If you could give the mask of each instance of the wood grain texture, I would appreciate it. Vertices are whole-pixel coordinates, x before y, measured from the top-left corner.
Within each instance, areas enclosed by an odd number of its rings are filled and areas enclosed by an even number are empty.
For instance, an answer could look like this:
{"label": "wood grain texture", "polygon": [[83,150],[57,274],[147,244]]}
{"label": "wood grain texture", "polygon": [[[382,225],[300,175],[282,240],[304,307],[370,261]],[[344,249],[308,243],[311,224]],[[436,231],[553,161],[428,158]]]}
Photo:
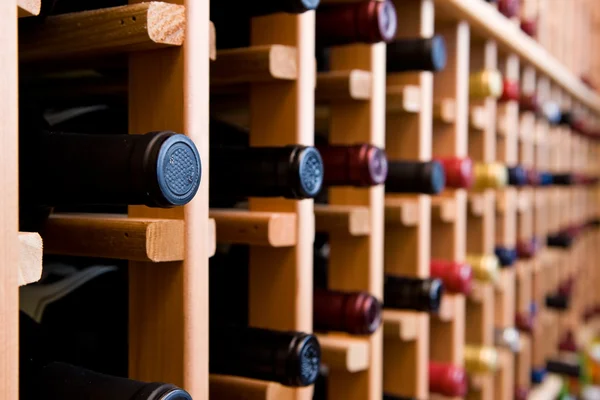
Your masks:
{"label": "wood grain texture", "polygon": [[433,109],[433,115],[434,121],[439,122],[446,124],[453,124],[456,120],[456,104],[453,98],[448,98],[438,101],[434,102]]}
{"label": "wood grain texture", "polygon": [[297,50],[294,46],[274,45],[264,45],[235,49],[217,50],[216,60],[211,63],[211,72],[210,81],[211,87],[245,83],[267,83],[280,80],[294,80],[298,77]]}
{"label": "wood grain texture", "polygon": [[18,18],[26,17],[35,16],[39,15],[41,8],[41,0],[17,0],[18,12]]}
{"label": "wood grain texture", "polygon": [[576,76],[554,56],[550,54],[541,46],[519,29],[519,26],[512,23],[484,2],[476,0],[437,0],[436,4],[439,8],[440,12],[453,17],[457,20],[463,20],[469,23],[475,33],[483,37],[493,39],[506,51],[518,55],[522,62],[533,66],[544,75],[549,77],[571,95],[582,103],[600,113],[600,96],[591,90],[582,83],[578,76]]}
{"label": "wood grain texture", "polygon": [[0,26],[0,102],[0,145],[4,153],[0,162],[0,186],[2,190],[0,202],[0,291],[2,298],[0,305],[0,399],[18,399],[18,306],[18,269],[14,267],[19,264],[18,227],[18,113],[17,106],[18,102],[17,35],[17,3],[13,0],[0,1],[0,15],[2,19]]}
{"label": "wood grain texture", "polygon": [[315,205],[315,220],[317,232],[323,232],[345,234],[352,236],[368,236],[370,233],[370,211],[368,207],[361,206],[327,205]]}
{"label": "wood grain texture", "polygon": [[343,71],[318,72],[317,77],[317,84],[315,94],[315,101],[320,102],[346,101],[361,100],[369,100],[371,96],[372,77],[370,71],[356,69]]}
{"label": "wood grain texture", "polygon": [[318,334],[317,337],[321,346],[321,357],[322,363],[332,369],[346,371],[352,373],[367,370],[370,362],[369,349],[369,342],[368,338],[361,338],[338,334]]}
{"label": "wood grain texture", "polygon": [[294,400],[293,390],[278,383],[237,377],[212,374],[210,376],[210,398],[221,400]]}
{"label": "wood grain texture", "polygon": [[[170,382],[186,389],[194,399],[207,400],[209,396],[208,368],[208,261],[210,250],[207,239],[210,225],[208,215],[208,179],[203,179],[196,197],[187,206],[168,209],[159,209],[140,206],[129,208],[129,218],[172,218],[184,220],[184,262],[163,263],[160,268],[146,262],[130,262],[129,315],[129,374],[131,378],[148,381]],[[209,177],[209,132],[208,128],[209,82],[209,0],[177,0],[177,4],[185,6],[185,39],[183,46],[129,54],[129,128],[132,133],[169,129],[186,134],[197,145],[203,164],[203,175]]]}
{"label": "wood grain texture", "polygon": [[32,62],[44,60],[54,60],[78,57],[86,57],[157,49],[169,46],[182,46],[186,24],[184,6],[160,2],[148,2],[139,4],[52,16],[45,19],[44,23],[23,27],[20,31],[19,52],[20,62]]}
{"label": "wood grain texture", "polygon": [[180,261],[184,259],[184,224],[182,220],[168,219],[140,218],[125,218],[121,216],[110,216],[99,214],[53,214],[48,220],[41,233],[44,240],[46,253],[76,256],[93,257],[103,257],[139,261],[161,262]]}
{"label": "wood grain texture", "polygon": [[217,242],[245,244],[258,246],[281,247],[288,247],[296,245],[296,214],[290,213],[252,212],[248,211],[217,209],[211,209],[209,213],[210,218],[215,220],[216,226]]}
{"label": "wood grain texture", "polygon": [[31,283],[36,282],[41,278],[42,272],[43,243],[41,237],[38,233],[24,232],[19,232],[18,236],[19,244],[19,253],[18,286],[22,286]]}
{"label": "wood grain texture", "polygon": [[385,222],[386,226],[391,227],[395,226],[414,227],[418,226],[419,220],[419,211],[422,206],[417,199],[408,197],[402,198],[394,198],[388,197],[385,201]]}
{"label": "wood grain texture", "polygon": [[386,338],[394,339],[404,341],[412,341],[416,340],[419,333],[419,325],[418,320],[419,314],[414,312],[393,310],[383,310],[383,323],[384,327],[383,331]]}
{"label": "wood grain texture", "polygon": [[418,113],[421,109],[421,88],[417,85],[406,85],[404,86],[388,86],[386,90],[386,113]]}

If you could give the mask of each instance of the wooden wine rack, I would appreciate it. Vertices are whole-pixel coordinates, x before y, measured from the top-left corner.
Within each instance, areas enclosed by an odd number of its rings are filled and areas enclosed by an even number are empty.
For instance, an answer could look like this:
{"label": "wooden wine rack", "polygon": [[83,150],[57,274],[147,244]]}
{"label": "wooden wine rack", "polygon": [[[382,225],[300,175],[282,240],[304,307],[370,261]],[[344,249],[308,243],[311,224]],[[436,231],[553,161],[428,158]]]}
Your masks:
{"label": "wooden wine rack", "polygon": [[[250,244],[249,287],[249,325],[280,330],[312,331],[313,244],[316,231],[330,234],[329,289],[367,291],[382,300],[384,274],[429,277],[431,258],[463,262],[468,254],[493,255],[496,248],[514,249],[537,238],[540,247],[531,257],[521,257],[512,268],[503,268],[496,283],[477,282],[471,295],[446,294],[437,315],[385,309],[383,326],[368,337],[319,332],[323,363],[329,367],[328,400],[380,400],[384,394],[420,399],[445,399],[429,391],[429,360],[465,365],[465,345],[494,346],[494,329],[513,327],[517,319],[529,316],[537,303],[533,332],[521,332],[522,347],[518,355],[498,346],[498,371],[471,375],[468,400],[511,400],[517,388],[531,389],[528,399],[550,399],[560,388],[560,378],[550,375],[540,384],[531,386],[532,370],[541,370],[570,331],[583,344],[600,325],[597,318],[581,318],[600,304],[597,288],[600,275],[593,262],[599,256],[600,228],[587,229],[568,250],[546,247],[547,235],[600,216],[600,191],[597,186],[524,186],[482,190],[448,189],[438,196],[385,194],[383,184],[366,189],[330,188],[328,205],[314,205],[313,200],[250,199],[248,210],[209,209],[209,117],[212,113],[250,130],[250,146],[313,145],[316,127],[328,131],[331,144],[366,142],[385,148],[389,158],[426,161],[439,157],[470,157],[475,162],[519,165],[532,170],[600,175],[600,142],[562,125],[551,125],[534,111],[519,109],[519,101],[469,97],[469,74],[486,69],[498,69],[506,79],[518,82],[522,95],[536,95],[539,103],[550,100],[585,116],[593,130],[600,129],[600,95],[581,81],[581,75],[600,85],[600,58],[590,51],[600,43],[600,8],[595,0],[550,1],[523,0],[521,19],[538,19],[536,40],[519,30],[519,18],[508,19],[483,0],[393,0],[398,12],[398,38],[445,36],[448,64],[442,72],[387,73],[385,43],[332,47],[330,72],[315,73],[315,12],[252,18],[249,47],[216,51],[215,39],[220,31],[208,20],[210,0],[173,0],[132,5],[102,14],[100,22],[84,14],[52,17],[37,30],[18,32],[17,19],[39,15],[41,0],[5,0],[0,3],[0,142],[3,152],[0,168],[0,243],[2,300],[0,304],[0,400],[18,399],[18,287],[41,278],[42,237],[46,254],[123,258],[130,261],[130,376],[135,379],[165,381],[182,386],[197,399],[312,399],[313,388],[288,388],[277,383],[209,374],[208,262],[218,242]],[[102,215],[52,215],[42,235],[18,232],[17,115],[18,65],[48,60],[52,64],[98,54],[127,54],[129,82],[106,89],[128,94],[130,134],[167,129],[186,133],[196,143],[202,158],[203,179],[198,195],[188,206],[167,210],[130,206],[128,218]],[[545,297],[572,279],[571,307],[560,314],[545,306]],[[230,94],[242,94],[236,104],[210,101]],[[321,0],[326,4],[359,0]]]}

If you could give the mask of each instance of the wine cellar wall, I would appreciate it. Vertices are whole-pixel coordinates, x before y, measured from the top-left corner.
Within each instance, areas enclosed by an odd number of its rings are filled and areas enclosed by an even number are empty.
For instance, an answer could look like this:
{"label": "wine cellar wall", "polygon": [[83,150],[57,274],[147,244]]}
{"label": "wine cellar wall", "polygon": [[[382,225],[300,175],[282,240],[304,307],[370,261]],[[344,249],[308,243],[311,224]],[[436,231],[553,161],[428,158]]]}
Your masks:
{"label": "wine cellar wall", "polygon": [[217,0],[170,0],[163,2],[128,0],[1,0],[0,5],[0,297],[0,400],[32,399],[307,400],[552,400],[569,391],[577,395],[584,368],[572,359],[600,333],[600,273],[596,265],[600,243],[600,79],[600,3],[595,0]]}

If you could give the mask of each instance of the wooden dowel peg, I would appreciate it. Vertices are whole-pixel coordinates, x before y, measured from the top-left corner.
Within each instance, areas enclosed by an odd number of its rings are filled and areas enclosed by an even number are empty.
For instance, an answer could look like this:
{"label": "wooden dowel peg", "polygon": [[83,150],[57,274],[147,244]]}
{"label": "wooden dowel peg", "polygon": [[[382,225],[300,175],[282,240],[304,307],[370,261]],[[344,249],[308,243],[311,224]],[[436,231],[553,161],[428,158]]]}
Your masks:
{"label": "wooden dowel peg", "polygon": [[346,233],[351,236],[366,236],[370,234],[370,213],[368,207],[356,206],[330,205],[315,205],[315,226],[317,232],[323,232],[332,233],[330,232]]}
{"label": "wooden dowel peg", "polygon": [[215,219],[216,227],[217,242],[232,243],[237,243],[261,246],[276,247],[288,247],[296,245],[296,215],[292,213],[260,212],[253,212],[242,210],[211,209],[209,213],[210,218]]}
{"label": "wooden dowel peg", "polygon": [[417,226],[419,217],[419,201],[415,198],[394,198],[385,198],[385,223],[389,226],[407,226],[412,227]]}
{"label": "wooden dowel peg", "polygon": [[388,86],[386,90],[386,109],[388,113],[396,112],[417,113],[421,110],[421,87],[414,85],[406,85],[404,86]]}
{"label": "wooden dowel peg", "polygon": [[149,2],[118,7],[52,16],[45,19],[43,23],[25,27],[19,32],[19,62],[31,62],[43,60],[95,56],[149,50],[172,46],[179,46],[183,44],[185,28],[185,10],[184,6],[160,2]]}
{"label": "wooden dowel peg", "polygon": [[214,219],[210,218],[209,217],[207,229],[208,235],[207,239],[208,241],[208,256],[211,257],[215,255],[216,251],[217,238],[216,237],[216,223]]}
{"label": "wooden dowel peg", "polygon": [[412,341],[416,340],[419,334],[418,330],[419,320],[418,322],[419,313],[415,312],[391,310],[383,310],[383,317],[384,335],[389,338],[395,338],[402,341]]}
{"label": "wooden dowel peg", "polygon": [[139,218],[127,218],[123,216],[92,214],[55,214],[50,216],[42,232],[46,253],[77,256],[112,258],[139,261],[164,262],[184,260],[184,224],[182,220]]}
{"label": "wooden dowel peg", "polygon": [[24,232],[19,232],[18,236],[19,244],[19,257],[18,286],[22,286],[31,283],[36,282],[41,278],[42,272],[43,243],[41,237],[38,233]]}
{"label": "wooden dowel peg", "polygon": [[367,370],[370,358],[369,353],[369,341],[365,338],[357,338],[349,336],[345,336],[336,334],[318,334],[317,337],[321,347],[321,357],[322,363],[333,369],[342,370],[349,372],[357,372]]}
{"label": "wooden dowel peg", "polygon": [[39,15],[41,8],[41,0],[17,0],[18,10],[18,18],[26,17],[35,16]]}
{"label": "wooden dowel peg", "polygon": [[449,322],[453,320],[455,316],[456,312],[456,308],[457,297],[449,295],[444,295],[441,302],[440,307],[436,316],[443,322]]}
{"label": "wooden dowel peg", "polygon": [[454,197],[450,198],[440,197],[432,197],[431,210],[431,215],[432,221],[437,220],[446,223],[451,223],[455,221],[457,216],[457,209],[456,200]]}
{"label": "wooden dowel peg", "polygon": [[217,55],[216,42],[216,30],[215,26],[211,21],[209,24],[209,59],[213,61],[216,60]]}
{"label": "wooden dowel peg", "polygon": [[456,104],[454,98],[446,98],[439,101],[434,102],[433,107],[433,118],[436,122],[440,122],[446,124],[453,124],[456,119]]}
{"label": "wooden dowel peg", "polygon": [[277,81],[291,81],[297,79],[297,51],[295,47],[280,45],[264,45],[258,46],[217,51],[216,60],[212,62],[210,80],[211,88],[217,86],[232,85],[246,83],[267,83]]}
{"label": "wooden dowel peg", "polygon": [[485,130],[488,122],[487,117],[488,114],[486,108],[482,106],[472,106],[470,109],[469,123],[471,130],[481,131]]}
{"label": "wooden dowel peg", "polygon": [[295,399],[293,390],[278,383],[237,377],[212,374],[209,377],[210,398],[222,400],[291,400]]}
{"label": "wooden dowel peg", "polygon": [[372,78],[370,71],[358,70],[350,70],[348,71],[342,71],[320,72],[317,76],[317,84],[315,94],[315,100],[318,102],[329,102],[369,100],[371,97],[371,83]]}

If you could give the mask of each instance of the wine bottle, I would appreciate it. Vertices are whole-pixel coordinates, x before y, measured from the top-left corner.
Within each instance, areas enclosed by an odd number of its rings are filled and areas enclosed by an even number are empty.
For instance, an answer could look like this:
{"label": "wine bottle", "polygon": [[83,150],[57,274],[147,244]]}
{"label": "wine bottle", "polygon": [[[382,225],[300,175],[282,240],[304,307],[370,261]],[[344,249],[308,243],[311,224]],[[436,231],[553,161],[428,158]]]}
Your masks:
{"label": "wine bottle", "polygon": [[[44,327],[21,311],[20,316],[20,399],[25,400],[53,399],[74,400],[86,399],[93,400],[113,399],[118,400],[192,400],[191,396],[184,390],[170,384],[154,382],[148,383],[103,374],[53,359],[57,355],[63,358],[68,357],[69,353],[76,354],[76,350],[71,349],[67,352],[59,352],[56,348],[56,338],[48,334]],[[79,347],[85,351],[81,345],[83,340],[69,342],[70,347]]]}
{"label": "wine bottle", "polygon": [[480,280],[486,282],[490,282],[492,283],[497,281],[499,275],[499,271],[500,267],[498,258],[494,255],[477,255],[471,254],[467,255],[465,260],[472,268],[473,276],[476,280]]}
{"label": "wine bottle", "polygon": [[387,308],[411,310],[427,312],[437,312],[440,306],[444,290],[443,282],[439,279],[431,278],[422,279],[420,278],[400,277],[387,275],[385,278],[384,287],[384,306]]}
{"label": "wine bottle", "polygon": [[381,325],[382,317],[382,307],[381,303],[378,299],[366,292],[347,292],[333,291],[321,289],[315,289],[313,297],[313,324],[315,330],[332,331],[339,331],[354,334],[371,334]]}
{"label": "wine bottle", "polygon": [[428,71],[435,72],[443,70],[446,67],[447,59],[446,45],[444,37],[440,35],[435,35],[429,38],[421,38],[399,39],[387,45],[387,69],[388,73],[392,73],[418,71]]}
{"label": "wine bottle", "polygon": [[573,185],[575,182],[575,178],[574,174],[568,173],[553,173],[552,176],[552,182],[554,185],[567,186]]}
{"label": "wine bottle", "polygon": [[537,37],[537,29],[538,23],[536,18],[523,18],[520,22],[520,28],[524,33],[533,38]]}
{"label": "wine bottle", "polygon": [[544,172],[539,172],[539,181],[540,181],[539,185],[542,186],[549,186],[553,184],[553,176],[551,173],[543,171]]}
{"label": "wine bottle", "polygon": [[505,166],[499,163],[491,162],[493,163],[476,163],[474,170],[474,181],[473,188],[474,190],[497,189],[504,187],[508,182],[508,172]]}
{"label": "wine bottle", "polygon": [[581,374],[581,368],[580,361],[578,356],[569,356],[564,353],[556,359],[547,360],[546,365],[546,370],[551,373],[568,376],[574,378],[579,378]]}
{"label": "wine bottle", "polygon": [[303,199],[315,197],[321,189],[323,181],[323,161],[317,149],[311,146],[290,145],[282,147],[211,147],[210,151],[211,163],[210,173],[211,189],[211,195],[228,198],[235,197],[283,197],[291,199]]}
{"label": "wine bottle", "polygon": [[469,189],[473,184],[474,178],[473,163],[471,159],[467,157],[462,158],[460,157],[447,157],[443,158],[435,158],[435,160],[441,163],[444,169],[446,178],[446,186],[450,188],[461,189],[459,188]]}
{"label": "wine bottle", "polygon": [[539,113],[539,105],[537,101],[537,96],[533,93],[529,93],[527,94],[521,93],[519,100],[520,111]]}
{"label": "wine bottle", "polygon": [[464,359],[466,371],[471,374],[495,372],[499,365],[499,355],[495,348],[485,346],[465,345],[464,352]]}
{"label": "wine bottle", "polygon": [[556,102],[550,101],[546,101],[542,106],[540,111],[541,111],[542,116],[546,118],[549,124],[555,125],[559,124],[562,119],[562,115],[560,107]]}
{"label": "wine bottle", "polygon": [[323,167],[324,171],[323,180],[323,186],[329,187],[334,186],[355,186],[360,187],[378,185],[386,181],[388,170],[388,162],[386,154],[384,150],[373,145],[364,143],[366,144],[346,145],[321,145],[316,147],[320,154],[323,161]]}
{"label": "wine bottle", "polygon": [[509,248],[502,246],[496,246],[494,251],[496,256],[497,257],[501,267],[504,268],[513,266],[517,259],[517,250],[513,248]]}
{"label": "wine bottle", "polygon": [[468,381],[466,372],[464,368],[447,363],[443,363],[431,361],[429,363],[429,392],[438,394],[449,397],[462,397],[466,396],[468,385]]}
{"label": "wine bottle", "polygon": [[388,0],[380,1],[372,0],[362,2],[341,4],[326,4],[320,7],[316,14],[316,39],[318,47],[343,45],[354,43],[364,43],[368,44],[380,42],[389,42],[395,37],[397,26],[397,20],[396,9],[392,1]]}
{"label": "wine bottle", "polygon": [[531,186],[540,186],[541,184],[541,178],[540,174],[537,170],[532,168],[527,170],[527,184]]}
{"label": "wine bottle", "polygon": [[520,97],[520,92],[519,81],[509,79],[505,78],[503,81],[503,86],[502,93],[498,101],[501,102],[515,101],[519,101]]}
{"label": "wine bottle", "polygon": [[493,69],[487,69],[480,71],[471,73],[469,80],[469,91],[471,99],[484,99],[490,97],[498,99],[501,95],[503,90],[503,81],[501,73],[497,70]]}
{"label": "wine bottle", "polygon": [[508,184],[511,186],[517,186],[519,187],[527,185],[527,173],[523,167],[519,166],[515,166],[513,167],[507,167],[508,179]]}
{"label": "wine bottle", "polygon": [[321,352],[318,341],[314,335],[300,332],[286,331],[276,331],[264,329],[221,326],[217,327],[211,326],[210,337],[210,353],[209,368],[211,373],[231,375],[249,378],[278,382],[286,386],[301,387],[311,385],[316,381],[319,370]]}
{"label": "wine bottle", "polygon": [[430,276],[441,280],[445,288],[448,292],[455,293],[469,294],[471,292],[472,286],[473,271],[470,265],[466,263],[442,260],[431,260],[430,267]]}
{"label": "wine bottle", "polygon": [[554,247],[566,249],[570,248],[573,244],[574,238],[566,232],[560,232],[556,234],[551,234],[547,236],[547,245],[550,247]]}
{"label": "wine bottle", "polygon": [[517,312],[515,318],[515,326],[521,331],[528,333],[532,333],[534,328],[535,322],[535,318],[532,312]]}
{"label": "wine bottle", "polygon": [[496,347],[501,347],[509,349],[512,353],[519,353],[521,349],[522,345],[520,337],[518,330],[513,327],[509,327],[505,328],[496,328],[494,331],[494,342]]}
{"label": "wine bottle", "polygon": [[531,237],[533,238],[520,240],[517,243],[517,254],[518,258],[523,259],[529,259],[535,256],[540,246],[538,241],[536,237]]}
{"label": "wine bottle", "polygon": [[558,294],[546,295],[545,301],[546,307],[559,311],[564,311],[569,309],[569,305],[570,301],[569,297],[556,293]]}
{"label": "wine bottle", "polygon": [[518,16],[520,7],[520,0],[498,0],[498,11],[506,17],[511,18]]}
{"label": "wine bottle", "polygon": [[394,160],[388,162],[388,174],[385,189],[387,193],[410,193],[439,194],[445,187],[445,172],[442,164],[436,161],[425,162],[405,161]]}

